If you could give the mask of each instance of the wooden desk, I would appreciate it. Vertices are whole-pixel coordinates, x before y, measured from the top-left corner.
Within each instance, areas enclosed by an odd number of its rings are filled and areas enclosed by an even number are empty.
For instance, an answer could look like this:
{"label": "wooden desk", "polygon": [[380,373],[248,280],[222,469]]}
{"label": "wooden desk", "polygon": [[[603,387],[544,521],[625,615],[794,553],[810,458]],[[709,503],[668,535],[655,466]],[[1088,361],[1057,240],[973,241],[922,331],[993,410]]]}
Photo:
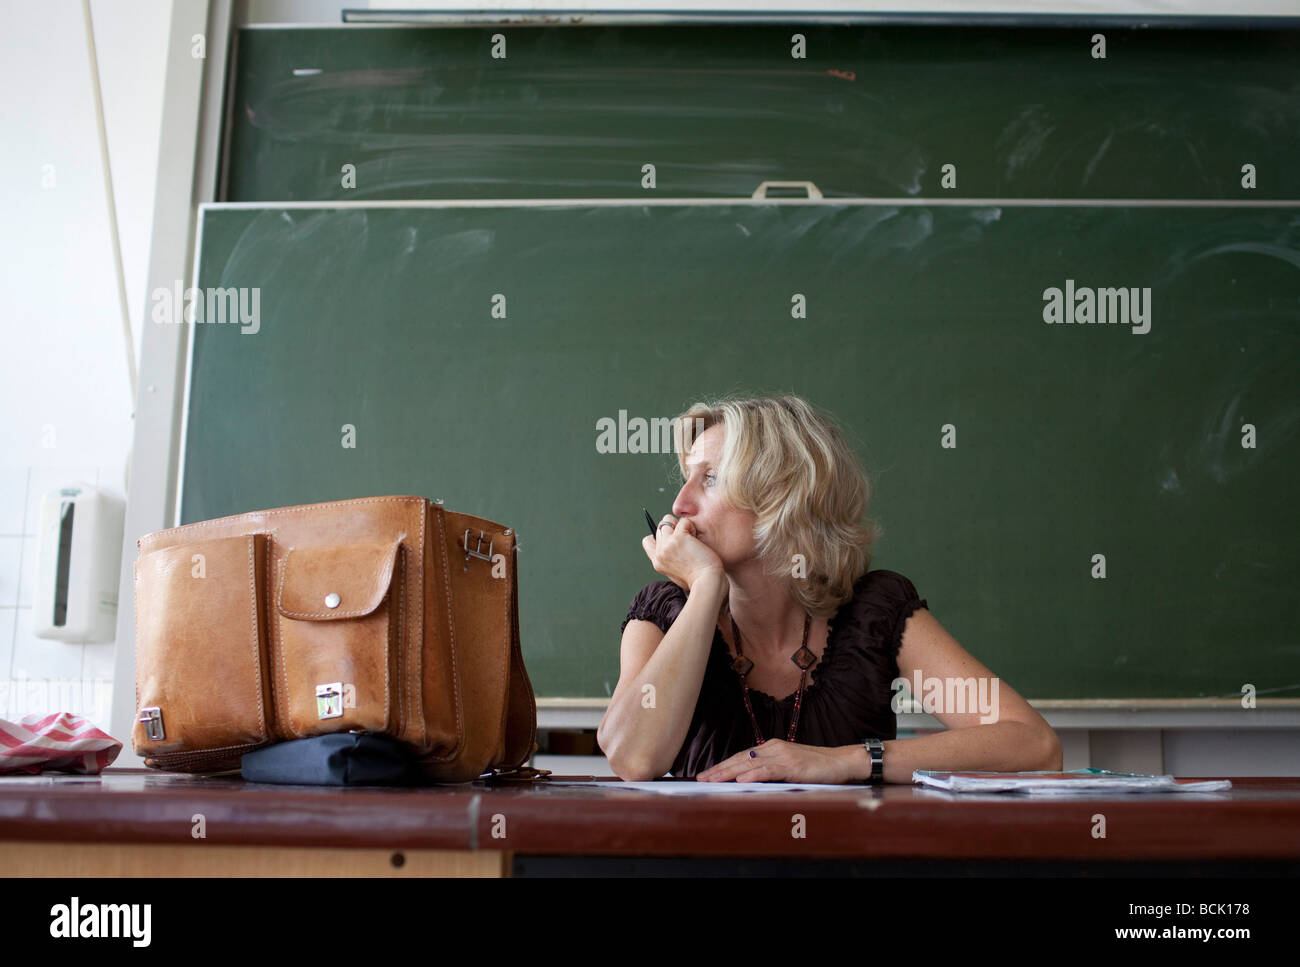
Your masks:
{"label": "wooden desk", "polygon": [[[675,797],[615,788],[619,781],[600,779],[582,786],[487,786],[477,783],[428,788],[282,786],[112,767],[99,777],[0,777],[0,869],[17,876],[521,876],[558,873],[703,874],[953,875],[1054,874],[1259,876],[1300,873],[1300,778],[1234,779],[1231,793],[1101,796],[1048,801],[1009,796],[962,796],[907,786],[747,796]],[[1104,816],[1106,836],[1097,839],[1098,816]]]}

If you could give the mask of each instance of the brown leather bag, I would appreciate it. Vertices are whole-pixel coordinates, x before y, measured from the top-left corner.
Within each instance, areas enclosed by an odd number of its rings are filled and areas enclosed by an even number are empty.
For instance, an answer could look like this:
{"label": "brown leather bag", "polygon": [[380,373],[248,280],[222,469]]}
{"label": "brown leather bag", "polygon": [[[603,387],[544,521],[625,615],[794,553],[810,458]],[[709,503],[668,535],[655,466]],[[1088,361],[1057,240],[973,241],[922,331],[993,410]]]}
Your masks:
{"label": "brown leather bag", "polygon": [[131,741],[148,766],[165,770],[212,772],[237,770],[242,754],[277,742],[343,731],[386,733],[410,747],[420,772],[435,781],[466,782],[486,773],[526,776],[524,764],[536,750],[536,705],[520,650],[514,532],[493,521],[447,511],[440,503],[414,496],[384,496],[257,511],[158,531],[141,537],[135,571],[137,717]]}

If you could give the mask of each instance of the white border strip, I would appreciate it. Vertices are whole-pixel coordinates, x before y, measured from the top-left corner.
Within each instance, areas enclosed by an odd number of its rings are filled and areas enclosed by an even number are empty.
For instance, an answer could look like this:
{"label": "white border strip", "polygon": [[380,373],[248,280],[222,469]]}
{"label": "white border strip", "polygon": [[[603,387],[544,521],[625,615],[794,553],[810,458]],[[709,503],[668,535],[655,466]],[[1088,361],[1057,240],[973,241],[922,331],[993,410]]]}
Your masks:
{"label": "white border strip", "polygon": [[[181,315],[177,323],[185,330],[184,340],[185,366],[182,390],[182,407],[180,413],[180,441],[178,451],[177,478],[175,505],[171,509],[169,527],[179,526],[181,522],[181,513],[184,496],[184,487],[192,379],[195,330],[197,326],[184,321],[184,301],[182,297],[182,306],[173,308],[174,312],[179,311]],[[192,286],[196,288],[200,285],[199,273],[203,242],[204,222],[203,212],[212,203],[206,203],[199,206],[193,261],[190,278]]]}
{"label": "white border strip", "polygon": [[1097,199],[987,198],[871,198],[857,197],[812,199],[735,196],[716,198],[596,198],[550,199],[321,201],[292,201],[216,202],[202,204],[199,211],[252,209],[273,210],[424,208],[573,207],[710,206],[763,205],[804,205],[823,206],[846,205],[898,207],[1156,207],[1181,208],[1300,208],[1300,200]]}
{"label": "white border strip", "polygon": [[[241,24],[246,29],[300,29],[450,27],[541,27],[715,25],[902,26],[1036,28],[1210,28],[1290,29],[1297,25],[1298,15],[1282,0],[1271,3],[1245,3],[1240,6],[1210,3],[1172,12],[1166,6],[1144,11],[1139,3],[1126,13],[1072,6],[1033,10],[1013,5],[1005,10],[973,9],[935,10],[933,4],[914,10],[899,2],[887,10],[759,10],[747,9],[700,11],[681,9],[621,11],[532,7],[515,9],[446,11],[342,8],[339,21]],[[1212,9],[1216,5],[1229,7],[1222,12]]]}

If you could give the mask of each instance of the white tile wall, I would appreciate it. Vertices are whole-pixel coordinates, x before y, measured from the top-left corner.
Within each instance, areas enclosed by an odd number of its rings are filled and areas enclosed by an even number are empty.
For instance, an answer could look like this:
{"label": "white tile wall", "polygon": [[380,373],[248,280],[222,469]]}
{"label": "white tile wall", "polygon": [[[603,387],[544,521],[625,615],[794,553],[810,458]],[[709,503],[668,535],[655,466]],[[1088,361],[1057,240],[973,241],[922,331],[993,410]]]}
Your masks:
{"label": "white tile wall", "polygon": [[26,536],[15,539],[19,545],[19,577],[16,592],[16,605],[20,608],[31,608],[33,604],[34,593],[37,571],[37,540],[35,536]]}
{"label": "white tile wall", "polygon": [[23,516],[26,500],[29,470],[24,467],[0,467],[0,537],[23,535]]}
{"label": "white tile wall", "polygon": [[19,604],[21,556],[25,540],[20,536],[0,536],[0,608],[15,607]]}
{"label": "white tile wall", "polygon": [[[38,638],[33,633],[33,613],[31,608],[19,608],[17,612],[11,664],[11,677],[24,673],[29,678],[80,679],[85,645]],[[73,711],[60,709],[51,709],[48,711]]]}
{"label": "white tile wall", "polygon": [[[95,693],[93,678],[111,679],[114,644],[81,645],[38,639],[32,635],[39,501],[44,491],[78,482],[97,484],[121,494],[126,456],[132,443],[132,400],[129,386],[82,11],[78,0],[52,0],[5,9],[7,33],[0,41],[0,89],[24,93],[8,100],[0,122],[0,204],[6,230],[0,234],[0,291],[5,292],[9,310],[0,318],[0,544],[0,715],[13,718],[35,711],[67,711],[91,717],[101,701],[100,727],[108,725],[108,696]],[[91,0],[128,302],[137,352],[147,308],[146,288],[171,0]],[[42,183],[47,168],[55,174],[55,185]],[[21,673],[30,681],[20,690],[13,686]]]}
{"label": "white tile wall", "polygon": [[9,702],[12,690],[5,684],[11,677],[9,670],[11,666],[12,642],[18,610],[12,607],[0,607],[0,718],[9,718]]}

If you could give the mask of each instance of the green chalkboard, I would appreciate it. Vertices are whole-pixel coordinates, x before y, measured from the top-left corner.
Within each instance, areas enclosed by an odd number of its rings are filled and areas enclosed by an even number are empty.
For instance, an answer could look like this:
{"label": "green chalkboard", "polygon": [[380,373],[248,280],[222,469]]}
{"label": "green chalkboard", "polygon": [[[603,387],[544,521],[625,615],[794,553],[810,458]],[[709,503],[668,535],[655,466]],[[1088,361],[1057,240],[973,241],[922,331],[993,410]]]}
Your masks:
{"label": "green chalkboard", "polygon": [[[641,550],[643,504],[662,514],[677,491],[674,461],[661,453],[598,453],[597,421],[672,416],[697,398],[729,392],[799,392],[846,425],[877,490],[870,511],[886,528],[874,563],[910,576],[941,622],[987,665],[1032,699],[1228,696],[1249,681],[1266,697],[1300,695],[1294,482],[1300,436],[1300,211],[1294,208],[957,206],[751,202],[644,204],[355,207],[205,207],[201,220],[198,286],[258,290],[257,332],[210,320],[194,327],[182,484],[184,522],[261,508],[373,494],[421,494],[518,529],[523,651],[539,696],[607,697],[618,677],[619,626],[634,593],[655,576]],[[1129,318],[1103,325],[1044,322],[1045,290],[1068,287],[1149,289],[1149,332]],[[791,317],[794,295],[806,298],[807,318]],[[1092,577],[1095,555],[1105,555],[1106,578]],[[343,426],[355,426],[355,448],[343,447]]]}
{"label": "green chalkboard", "polygon": [[[1298,199],[1300,189],[1300,30],[1278,17],[1246,29],[1171,29],[1146,18],[1099,26],[943,26],[889,23],[740,25],[249,28],[238,30],[220,199],[230,201],[647,197],[749,197],[763,180],[813,181],[826,197],[1218,199]],[[1253,165],[1254,188],[1243,186],[1244,165]],[[654,188],[644,185],[646,164],[654,166]],[[352,186],[345,187],[345,165],[354,166]]]}

